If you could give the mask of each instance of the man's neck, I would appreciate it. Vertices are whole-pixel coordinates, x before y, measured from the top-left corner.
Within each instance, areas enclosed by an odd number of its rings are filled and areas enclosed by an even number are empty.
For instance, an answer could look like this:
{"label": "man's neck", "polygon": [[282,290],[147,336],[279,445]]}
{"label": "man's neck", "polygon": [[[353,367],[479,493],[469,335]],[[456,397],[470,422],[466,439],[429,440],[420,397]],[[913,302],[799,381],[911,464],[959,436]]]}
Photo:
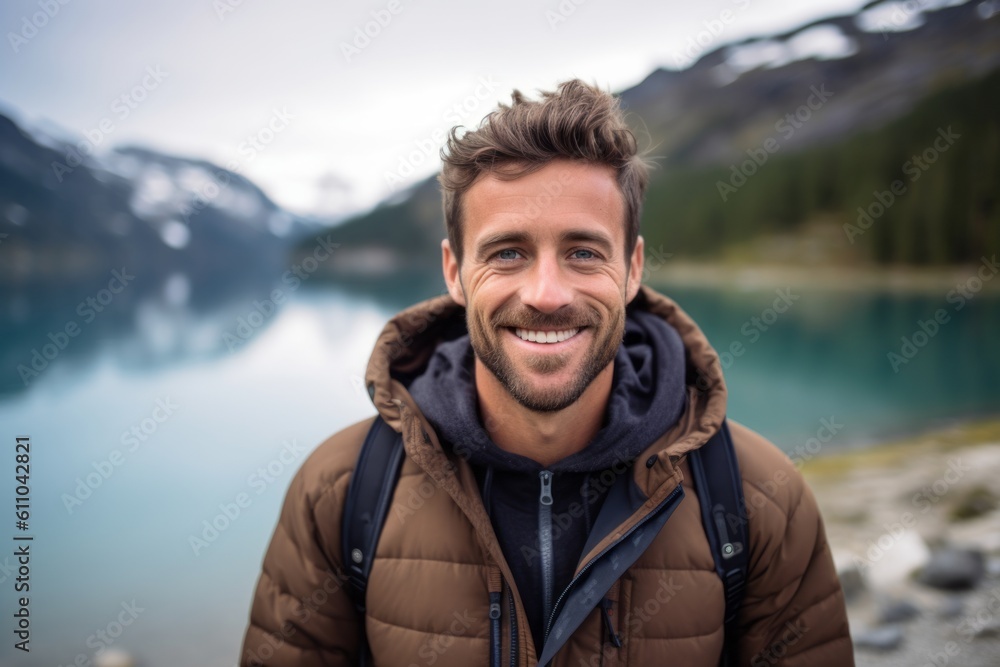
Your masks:
{"label": "man's neck", "polygon": [[493,441],[503,450],[527,457],[546,467],[584,449],[601,427],[612,385],[614,366],[613,362],[600,373],[573,404],[557,412],[538,412],[530,410],[517,402],[490,371],[476,357],[475,366],[475,380],[480,410],[484,425]]}

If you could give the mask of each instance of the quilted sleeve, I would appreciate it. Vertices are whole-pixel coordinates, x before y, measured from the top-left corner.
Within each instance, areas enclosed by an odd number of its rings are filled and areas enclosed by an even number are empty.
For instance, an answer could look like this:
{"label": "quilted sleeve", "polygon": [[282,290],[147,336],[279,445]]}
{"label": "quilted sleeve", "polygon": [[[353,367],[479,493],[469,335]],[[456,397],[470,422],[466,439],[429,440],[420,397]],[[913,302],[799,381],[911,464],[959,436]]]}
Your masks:
{"label": "quilted sleeve", "polygon": [[844,597],[826,538],[822,518],[814,496],[798,471],[784,454],[758,436],[752,435],[764,442],[754,450],[753,457],[744,468],[744,491],[748,512],[751,549],[747,587],[740,617],[739,665],[755,667],[853,667],[854,660]]}

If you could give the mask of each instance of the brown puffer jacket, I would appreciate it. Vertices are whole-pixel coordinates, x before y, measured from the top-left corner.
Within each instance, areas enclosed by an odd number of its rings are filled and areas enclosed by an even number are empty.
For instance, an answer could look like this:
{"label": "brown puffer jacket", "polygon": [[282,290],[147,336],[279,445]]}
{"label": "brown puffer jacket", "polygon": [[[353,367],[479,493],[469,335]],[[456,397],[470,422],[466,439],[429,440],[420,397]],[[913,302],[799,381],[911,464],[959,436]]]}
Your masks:
{"label": "brown puffer jacket", "polygon": [[[464,459],[442,449],[436,435],[399,379],[421,369],[444,334],[464,324],[464,310],[446,295],[413,306],[393,318],[380,334],[365,375],[374,404],[389,426],[402,433],[407,454],[371,572],[364,623],[376,666],[488,666],[490,643],[490,592],[503,591],[501,625],[502,665],[535,666],[538,657],[514,580],[485,511],[472,469]],[[698,327],[673,301],[644,286],[636,304],[666,319],[681,335],[689,356],[689,404],[678,423],[635,459],[641,463],[625,469],[648,500],[581,558],[583,564],[611,545],[682,484],[685,494],[651,545],[610,589],[609,619],[622,640],[619,648],[610,642],[602,609],[595,608],[568,638],[551,663],[557,667],[670,664],[685,667],[718,666],[723,645],[723,585],[716,572],[684,454],[704,444],[719,429],[726,410],[726,391],[717,356]],[[814,497],[787,456],[753,431],[730,421],[742,476],[749,520],[749,575],[740,617],[739,665],[850,667],[854,664],[844,601]],[[352,469],[373,417],[343,429],[319,446],[294,476],[263,564],[240,657],[242,667],[352,665],[359,649],[359,619],[344,584],[340,543],[342,510]]]}

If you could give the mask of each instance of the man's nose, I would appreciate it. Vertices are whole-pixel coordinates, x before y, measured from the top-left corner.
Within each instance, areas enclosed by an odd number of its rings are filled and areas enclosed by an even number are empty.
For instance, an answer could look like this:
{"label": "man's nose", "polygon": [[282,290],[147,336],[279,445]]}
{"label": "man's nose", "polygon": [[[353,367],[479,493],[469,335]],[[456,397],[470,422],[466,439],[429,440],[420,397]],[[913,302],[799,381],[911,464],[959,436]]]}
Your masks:
{"label": "man's nose", "polygon": [[526,274],[526,283],[521,291],[521,299],[524,304],[531,306],[541,312],[551,313],[556,311],[572,302],[572,290],[567,277],[557,258],[539,258],[535,264],[534,269]]}

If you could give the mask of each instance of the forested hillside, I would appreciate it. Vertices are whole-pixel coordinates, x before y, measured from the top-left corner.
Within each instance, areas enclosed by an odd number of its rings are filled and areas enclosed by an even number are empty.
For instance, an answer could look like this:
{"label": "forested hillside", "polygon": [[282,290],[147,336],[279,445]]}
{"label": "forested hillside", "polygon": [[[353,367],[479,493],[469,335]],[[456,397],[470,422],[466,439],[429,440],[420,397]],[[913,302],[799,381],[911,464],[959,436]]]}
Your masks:
{"label": "forested hillside", "polygon": [[764,235],[790,232],[818,218],[841,226],[845,243],[858,248],[860,256],[882,263],[939,264],[976,260],[986,251],[1000,246],[1000,71],[989,76],[935,93],[906,115],[881,128],[865,131],[840,142],[813,147],[796,153],[768,152],[762,141],[734,165],[691,168],[672,166],[659,171],[652,180],[643,220],[643,233],[649,243],[694,256],[718,256],[723,244],[734,244]]}

